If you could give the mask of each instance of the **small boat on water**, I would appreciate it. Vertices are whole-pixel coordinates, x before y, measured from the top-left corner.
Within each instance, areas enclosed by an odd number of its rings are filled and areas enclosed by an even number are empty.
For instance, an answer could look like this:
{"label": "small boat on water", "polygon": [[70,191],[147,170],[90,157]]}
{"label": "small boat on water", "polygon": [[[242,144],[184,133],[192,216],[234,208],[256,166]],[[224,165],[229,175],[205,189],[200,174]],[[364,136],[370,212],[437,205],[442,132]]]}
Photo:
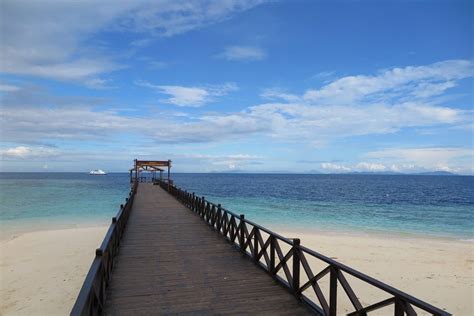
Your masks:
{"label": "small boat on water", "polygon": [[96,169],[96,170],[89,171],[91,172],[88,174],[93,175],[104,175],[108,174],[104,171],[100,169]]}

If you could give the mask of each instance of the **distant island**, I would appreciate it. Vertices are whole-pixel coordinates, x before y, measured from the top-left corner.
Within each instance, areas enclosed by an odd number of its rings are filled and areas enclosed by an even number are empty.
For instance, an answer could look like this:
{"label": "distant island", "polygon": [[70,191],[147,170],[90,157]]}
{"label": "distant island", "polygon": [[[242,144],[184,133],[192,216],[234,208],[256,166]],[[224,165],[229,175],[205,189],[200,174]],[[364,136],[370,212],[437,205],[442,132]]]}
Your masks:
{"label": "distant island", "polygon": [[414,173],[405,173],[386,171],[373,172],[367,171],[358,171],[344,172],[332,173],[324,172],[317,170],[312,170],[305,172],[294,172],[281,170],[261,171],[258,172],[246,170],[230,170],[228,171],[211,171],[210,173],[235,174],[289,174],[318,174],[325,175],[330,174],[353,175],[408,175],[431,176],[453,176],[460,175],[451,172],[445,171],[430,171]]}
{"label": "distant island", "polygon": [[457,175],[455,174],[450,172],[444,171],[435,171],[431,172],[425,172],[415,174],[417,175],[433,175],[440,176]]}
{"label": "distant island", "polygon": [[387,172],[353,172],[341,173],[344,174],[357,174],[376,175],[420,175],[441,176],[448,176],[455,175],[457,174],[445,171],[430,171],[426,172],[412,173],[407,173]]}

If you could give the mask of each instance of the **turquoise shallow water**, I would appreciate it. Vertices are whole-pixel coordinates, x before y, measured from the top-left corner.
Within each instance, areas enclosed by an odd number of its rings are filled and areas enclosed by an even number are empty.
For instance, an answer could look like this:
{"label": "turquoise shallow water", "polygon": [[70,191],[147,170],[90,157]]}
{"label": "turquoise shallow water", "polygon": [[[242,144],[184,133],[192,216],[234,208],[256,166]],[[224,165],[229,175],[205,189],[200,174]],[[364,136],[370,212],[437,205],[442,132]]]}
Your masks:
{"label": "turquoise shallow water", "polygon": [[2,230],[11,231],[24,231],[57,227],[87,226],[108,224],[111,218],[118,210],[120,205],[124,200],[129,190],[128,179],[122,174],[112,174],[105,176],[91,176],[87,174],[69,173],[1,173],[0,178],[0,197],[1,201],[0,218],[0,223]]}
{"label": "turquoise shallow water", "polygon": [[[292,230],[300,229],[313,230],[338,230],[352,232],[404,233],[464,239],[473,239],[474,199],[473,191],[474,177],[443,176],[305,175],[229,174],[174,174],[176,184],[216,202],[237,213],[243,213],[250,219],[269,227]],[[47,228],[98,225],[108,224],[129,191],[128,174],[110,174],[106,176],[93,176],[77,173],[0,173],[0,196],[1,200],[0,221],[2,231],[17,231]]]}
{"label": "turquoise shallow water", "polygon": [[[244,213],[247,217],[259,223],[264,222],[268,227],[277,229],[290,230],[300,229],[312,231],[341,231],[365,233],[404,233],[443,237],[452,237],[464,239],[473,239],[472,227],[467,223],[472,223],[472,210],[461,207],[433,207],[406,205],[393,205],[382,207],[376,204],[367,204],[303,201],[294,201],[282,199],[236,198],[223,198],[209,196],[210,200],[218,200],[229,209],[239,213]],[[465,214],[455,214],[461,211]],[[425,216],[429,212],[431,216]],[[452,218],[454,213],[456,218]],[[406,212],[408,207],[410,211]]]}

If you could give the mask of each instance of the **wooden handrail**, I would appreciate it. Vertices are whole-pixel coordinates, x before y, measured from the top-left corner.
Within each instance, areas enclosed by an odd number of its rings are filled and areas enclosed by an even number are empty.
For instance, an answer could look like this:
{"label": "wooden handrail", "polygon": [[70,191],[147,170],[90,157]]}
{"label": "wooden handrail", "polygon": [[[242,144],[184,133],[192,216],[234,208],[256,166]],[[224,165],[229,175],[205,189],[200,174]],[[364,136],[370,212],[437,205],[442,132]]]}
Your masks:
{"label": "wooden handrail", "polygon": [[100,247],[96,249],[96,253],[88,273],[74,305],[71,311],[70,315],[74,316],[87,315],[101,315],[105,301],[105,291],[109,283],[114,264],[114,258],[118,253],[121,239],[131,211],[135,195],[137,191],[138,182],[134,182],[127,198],[125,205],[121,205],[119,210],[116,216],[112,218],[112,222],[108,230]]}
{"label": "wooden handrail", "polygon": [[[394,305],[394,315],[416,315],[413,306],[433,315],[446,316],[451,314],[371,277],[306,247],[300,245],[299,239],[290,239],[282,236],[264,227],[246,219],[244,215],[238,215],[224,208],[219,204],[215,204],[186,191],[172,184],[162,181],[155,181],[162,187],[187,207],[197,214],[210,226],[219,233],[285,287],[299,299],[305,303],[317,314],[333,316],[337,314],[338,285],[341,285],[353,306],[354,310],[348,313],[352,315],[365,315],[369,312],[376,311],[388,305]],[[359,300],[345,277],[344,272],[391,295],[392,297],[377,303],[364,307]],[[312,257],[329,265],[314,275],[311,266],[307,261],[306,256]],[[329,298],[325,297],[318,284],[319,280],[329,272],[330,280]],[[292,247],[284,254],[278,242],[286,243]],[[311,298],[304,293],[309,289],[313,289],[317,301]],[[304,275],[309,279],[300,285],[300,278]],[[267,240],[263,240],[261,232],[268,234]],[[277,274],[280,269],[284,272],[282,277]],[[291,258],[292,268],[287,265]],[[301,271],[300,266],[304,267]]]}

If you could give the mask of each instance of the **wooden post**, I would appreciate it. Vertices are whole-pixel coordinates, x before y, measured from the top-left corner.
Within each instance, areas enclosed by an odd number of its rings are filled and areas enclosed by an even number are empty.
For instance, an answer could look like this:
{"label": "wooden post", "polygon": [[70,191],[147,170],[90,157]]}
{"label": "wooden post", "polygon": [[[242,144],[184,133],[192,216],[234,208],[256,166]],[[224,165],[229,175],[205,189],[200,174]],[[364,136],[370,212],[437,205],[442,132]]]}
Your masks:
{"label": "wooden post", "polygon": [[245,222],[245,216],[244,214],[240,214],[240,219],[239,232],[239,242],[240,250],[243,252],[245,252],[244,246],[245,242],[244,228]]}
{"label": "wooden post", "polygon": [[299,248],[300,244],[300,239],[295,238],[293,241],[293,276],[292,280],[293,282],[292,286],[294,294],[297,294],[300,284],[300,258],[299,254],[300,250]]}
{"label": "wooden post", "polygon": [[217,212],[217,216],[215,217],[217,217],[216,222],[217,220],[216,228],[219,233],[221,230],[221,219],[222,209],[221,204],[218,204]]}
{"label": "wooden post", "polygon": [[397,316],[401,316],[405,315],[403,303],[399,298],[395,298],[395,308],[394,315]]}
{"label": "wooden post", "polygon": [[210,208],[209,217],[209,221],[208,219],[210,226],[214,228],[215,218],[216,210],[215,205],[212,205]]}
{"label": "wooden post", "polygon": [[329,312],[330,316],[336,316],[337,310],[337,281],[338,283],[337,275],[337,271],[335,267],[331,266],[330,271],[330,297]]}
{"label": "wooden post", "polygon": [[258,254],[258,239],[257,235],[259,230],[257,229],[259,228],[254,227],[254,247],[253,260],[254,258],[255,262],[258,262],[257,258]]}
{"label": "wooden post", "polygon": [[170,191],[170,172],[171,164],[171,160],[168,160],[168,176],[167,174],[168,182],[168,191]]}
{"label": "wooden post", "polygon": [[138,180],[138,172],[137,159],[134,160],[135,168],[135,182],[139,181]]}
{"label": "wooden post", "polygon": [[205,198],[203,195],[201,204],[200,209],[200,215],[203,219],[204,218],[206,203]]}
{"label": "wooden post", "polygon": [[217,224],[216,226],[218,215],[218,210],[220,209],[220,205],[218,203],[217,207],[213,207],[213,211],[214,211],[212,218],[212,223],[213,229],[214,227],[217,231]]}
{"label": "wooden post", "polygon": [[269,271],[272,276],[275,268],[275,237],[272,235],[269,236],[270,240],[270,264]]}

